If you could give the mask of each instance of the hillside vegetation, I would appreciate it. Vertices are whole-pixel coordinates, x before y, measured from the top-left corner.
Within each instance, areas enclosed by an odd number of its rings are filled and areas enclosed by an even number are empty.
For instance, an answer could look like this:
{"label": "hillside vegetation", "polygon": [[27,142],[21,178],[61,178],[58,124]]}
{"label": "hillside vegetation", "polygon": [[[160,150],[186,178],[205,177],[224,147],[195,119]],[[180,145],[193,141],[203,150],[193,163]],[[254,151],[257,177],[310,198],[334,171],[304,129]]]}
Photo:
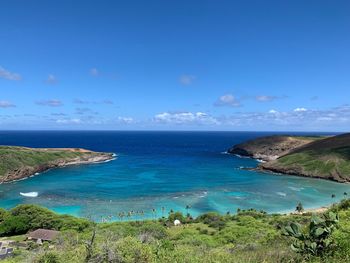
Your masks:
{"label": "hillside vegetation", "polygon": [[102,153],[94,152],[82,149],[60,148],[32,148],[9,146],[0,146],[0,181],[3,182],[19,179],[32,175],[37,172],[41,172],[51,168],[64,166],[72,164],[87,163],[107,160],[112,158],[112,155],[108,153]]}
{"label": "hillside vegetation", "polygon": [[284,155],[297,148],[308,144],[312,142],[324,138],[322,137],[293,136],[283,135],[276,135],[258,138],[236,145],[227,151],[232,154],[237,154],[242,156],[246,156],[267,161],[274,160],[283,155]]}
{"label": "hillside vegetation", "polygon": [[336,136],[322,139],[323,140],[318,140],[294,149],[287,154],[273,161],[268,162],[261,165],[262,168],[282,173],[299,175],[304,176],[321,178],[334,180],[340,182],[350,182],[350,134],[344,134]]}
{"label": "hillside vegetation", "polygon": [[[166,263],[170,262],[197,263],[232,262],[236,263],[265,262],[350,262],[350,245],[348,241],[350,237],[350,200],[345,200],[329,209],[336,214],[326,214],[317,218],[313,217],[309,213],[289,215],[266,214],[265,212],[252,210],[240,211],[235,215],[221,215],[214,213],[204,214],[193,220],[190,215],[184,216],[180,213],[170,213],[168,217],[157,220],[104,223],[93,223],[83,219],[79,219],[68,216],[60,216],[46,209],[31,205],[21,205],[8,211],[0,210],[0,235],[16,241],[24,240],[26,231],[38,228],[48,228],[62,231],[60,236],[52,243],[41,246],[31,243],[28,247],[15,250],[15,257],[2,262],[8,263],[12,262],[87,263],[101,263],[118,262],[133,263]],[[309,245],[313,250],[313,244],[308,242],[316,242],[317,253],[304,246]],[[184,223],[180,226],[173,226],[174,219],[178,219]],[[311,230],[311,226],[317,226],[316,232],[310,232],[310,237],[306,234]],[[327,223],[334,219],[336,223],[339,215],[339,224]],[[297,245],[299,250],[295,249]]]}

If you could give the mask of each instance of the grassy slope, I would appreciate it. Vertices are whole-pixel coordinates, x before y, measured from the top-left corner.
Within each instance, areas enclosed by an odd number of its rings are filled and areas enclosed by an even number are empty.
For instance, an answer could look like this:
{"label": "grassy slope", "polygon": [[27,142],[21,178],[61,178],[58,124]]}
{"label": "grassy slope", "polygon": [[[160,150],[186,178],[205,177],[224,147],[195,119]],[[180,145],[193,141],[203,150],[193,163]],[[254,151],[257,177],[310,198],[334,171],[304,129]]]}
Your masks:
{"label": "grassy slope", "polygon": [[[268,215],[255,211],[245,211],[233,216],[221,216],[213,214],[205,215],[181,227],[166,226],[166,220],[110,223],[98,224],[96,228],[96,237],[93,249],[93,259],[87,262],[183,262],[193,263],[201,262],[205,263],[218,262],[238,262],[242,263],[257,262],[304,262],[301,257],[290,249],[291,239],[281,234],[281,229],[292,221],[304,224],[310,219],[310,214],[300,215]],[[70,230],[62,232],[62,236],[55,243],[55,249],[49,249],[46,245],[38,250],[21,250],[15,258],[3,262],[27,262],[31,258],[39,258],[46,253],[57,255],[58,261],[32,261],[36,262],[70,262],[83,263],[86,255],[86,244],[92,237],[92,227],[87,227],[81,233]],[[348,241],[350,237],[350,204],[349,199],[342,207],[338,206],[332,209],[338,210],[340,217],[340,225],[333,235],[337,245],[332,254],[325,255],[323,259],[317,258],[311,258],[308,262],[350,262],[350,245]],[[110,256],[110,261],[105,260],[106,255]],[[118,258],[118,260],[112,261],[111,258]]]}
{"label": "grassy slope", "polygon": [[9,172],[25,167],[33,167],[42,166],[56,161],[63,160],[71,160],[77,157],[90,154],[94,154],[94,153],[74,151],[61,149],[38,149],[21,147],[7,146],[0,146],[0,178]]}
{"label": "grassy slope", "polygon": [[278,135],[272,135],[274,136],[269,136],[257,138],[237,145],[228,150],[230,153],[243,155],[244,156],[251,156],[255,158],[261,158],[266,160],[270,160],[268,156],[279,156],[283,155],[296,148],[312,142],[318,140],[322,139],[325,137],[317,136],[300,136]]}
{"label": "grassy slope", "polygon": [[265,164],[268,168],[271,164],[275,169],[289,170],[305,175],[333,179],[339,181],[350,181],[350,134],[344,134],[342,135],[336,136],[316,141],[297,149],[286,155],[281,157],[270,164]]}

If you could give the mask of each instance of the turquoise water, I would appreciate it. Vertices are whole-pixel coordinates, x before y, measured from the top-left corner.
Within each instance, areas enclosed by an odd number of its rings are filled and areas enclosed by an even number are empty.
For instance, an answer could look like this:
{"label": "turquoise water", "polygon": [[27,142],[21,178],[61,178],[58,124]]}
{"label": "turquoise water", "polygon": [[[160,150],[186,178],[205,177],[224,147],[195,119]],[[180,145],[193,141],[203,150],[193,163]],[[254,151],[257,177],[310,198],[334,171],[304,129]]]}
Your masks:
{"label": "turquoise water", "polygon": [[[307,208],[317,207],[329,204],[342,198],[344,192],[350,192],[350,185],[315,179],[263,173],[239,169],[243,167],[254,167],[258,164],[255,160],[233,156],[223,153],[234,144],[270,133],[212,132],[0,132],[0,144],[29,146],[34,147],[81,147],[99,151],[113,152],[118,155],[117,159],[107,163],[68,167],[49,171],[21,181],[0,185],[0,207],[9,208],[22,203],[32,203],[42,205],[58,212],[84,217],[91,217],[97,221],[111,215],[113,220],[119,220],[118,213],[132,211],[143,211],[143,215],[135,213],[130,219],[137,219],[159,217],[167,214],[170,210],[186,212],[186,205],[190,206],[188,212],[195,216],[208,211],[229,212],[233,213],[239,208],[244,209],[253,208],[270,212],[287,212],[293,210],[299,201]],[[22,197],[19,192],[39,192],[37,197]],[[336,194],[336,198],[331,198],[331,194]]]}

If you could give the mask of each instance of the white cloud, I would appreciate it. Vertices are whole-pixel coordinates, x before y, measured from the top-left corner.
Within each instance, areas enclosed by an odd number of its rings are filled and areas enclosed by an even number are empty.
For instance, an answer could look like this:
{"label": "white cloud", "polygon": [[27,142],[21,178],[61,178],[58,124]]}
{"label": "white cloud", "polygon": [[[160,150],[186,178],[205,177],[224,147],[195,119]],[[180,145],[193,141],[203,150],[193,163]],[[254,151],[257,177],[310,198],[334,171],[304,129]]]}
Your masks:
{"label": "white cloud", "polygon": [[95,101],[85,100],[77,98],[73,100],[73,103],[76,104],[100,104],[113,105],[114,103],[113,101],[109,99],[105,99],[101,101]]}
{"label": "white cloud", "polygon": [[56,120],[56,123],[61,124],[80,124],[82,123],[80,119],[76,118],[71,118],[73,119],[60,119]]}
{"label": "white cloud", "polygon": [[187,124],[193,123],[200,124],[218,124],[218,121],[213,117],[205,113],[201,112],[177,112],[173,113],[169,112],[164,112],[154,116],[153,120],[156,122],[161,123]]}
{"label": "white cloud", "polygon": [[41,106],[45,106],[56,107],[63,106],[63,104],[60,100],[54,99],[50,99],[52,100],[47,100],[37,101],[36,104]]}
{"label": "white cloud", "polygon": [[90,69],[90,75],[95,76],[95,77],[99,75],[99,71],[95,68],[91,68],[93,69]]}
{"label": "white cloud", "polygon": [[191,75],[182,75],[181,77],[180,75],[179,81],[181,84],[186,86],[191,85],[196,78],[195,76]]}
{"label": "white cloud", "polygon": [[0,108],[5,108],[16,107],[14,104],[8,101],[0,101]]}
{"label": "white cloud", "polygon": [[258,96],[256,96],[255,99],[260,102],[265,102],[272,101],[278,98],[279,97],[274,96],[260,95]]}
{"label": "white cloud", "polygon": [[56,77],[52,74],[49,74],[47,80],[46,78],[46,83],[50,85],[53,85],[57,83],[58,82]]}
{"label": "white cloud", "polygon": [[3,78],[9,80],[13,80],[17,81],[22,79],[22,77],[17,73],[15,73],[11,72],[0,66],[0,78]]}
{"label": "white cloud", "polygon": [[262,129],[291,130],[313,130],[311,131],[320,130],[337,130],[337,127],[346,127],[350,127],[350,105],[344,105],[342,106],[324,110],[312,110],[303,108],[299,108],[296,112],[295,110],[289,111],[278,111],[273,109],[265,113],[257,112],[239,112],[235,113],[230,116],[225,116],[218,119],[224,125],[230,125],[234,126],[254,129],[258,129],[261,127]]}
{"label": "white cloud", "polygon": [[308,109],[301,107],[297,107],[299,108],[295,108],[294,111],[295,112],[306,112],[307,110]]}
{"label": "white cloud", "polygon": [[214,104],[214,106],[224,106],[237,107],[241,106],[240,102],[231,94],[226,94],[222,96],[218,98],[218,99]]}
{"label": "white cloud", "polygon": [[117,121],[125,124],[131,124],[135,122],[133,118],[131,117],[122,117],[120,115],[117,119],[119,120]]}

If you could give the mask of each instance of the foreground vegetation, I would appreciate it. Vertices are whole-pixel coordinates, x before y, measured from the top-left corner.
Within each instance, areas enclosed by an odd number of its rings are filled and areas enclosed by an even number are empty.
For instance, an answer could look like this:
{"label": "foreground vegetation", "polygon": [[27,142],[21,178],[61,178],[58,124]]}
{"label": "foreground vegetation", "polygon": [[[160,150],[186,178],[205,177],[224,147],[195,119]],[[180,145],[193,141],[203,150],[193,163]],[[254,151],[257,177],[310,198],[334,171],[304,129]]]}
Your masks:
{"label": "foreground vegetation", "polygon": [[[350,262],[350,200],[344,200],[339,204],[332,207],[326,214],[315,217],[307,213],[290,215],[266,214],[265,212],[252,210],[240,211],[235,215],[221,215],[214,213],[204,214],[195,219],[188,216],[184,217],[181,213],[171,213],[168,217],[157,220],[126,222],[102,223],[96,224],[85,219],[58,215],[46,209],[32,205],[21,205],[8,211],[1,210],[0,217],[0,235],[16,241],[24,240],[26,231],[38,228],[48,228],[60,230],[61,234],[53,243],[40,246],[32,244],[25,249],[16,249],[14,257],[3,262],[44,262],[48,263],[61,262],[189,262],[323,262]],[[180,226],[173,226],[174,219],[178,219],[184,223]]]}

